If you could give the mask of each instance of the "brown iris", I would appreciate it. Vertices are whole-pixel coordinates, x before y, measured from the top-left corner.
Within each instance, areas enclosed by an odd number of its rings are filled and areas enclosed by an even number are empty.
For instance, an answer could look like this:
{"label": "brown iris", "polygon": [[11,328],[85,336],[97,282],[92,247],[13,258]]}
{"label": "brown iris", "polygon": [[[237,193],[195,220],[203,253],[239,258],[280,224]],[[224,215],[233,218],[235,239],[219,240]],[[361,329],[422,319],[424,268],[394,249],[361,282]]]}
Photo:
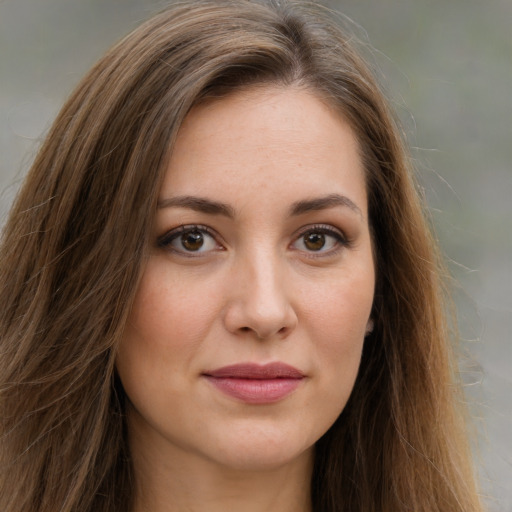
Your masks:
{"label": "brown iris", "polygon": [[189,231],[181,235],[181,241],[182,245],[186,250],[191,251],[197,251],[203,246],[204,242],[204,238],[202,233],[197,230]]}
{"label": "brown iris", "polygon": [[303,238],[305,247],[312,251],[317,251],[322,249],[325,245],[326,239],[325,241],[325,236],[323,233],[313,232],[305,234]]}

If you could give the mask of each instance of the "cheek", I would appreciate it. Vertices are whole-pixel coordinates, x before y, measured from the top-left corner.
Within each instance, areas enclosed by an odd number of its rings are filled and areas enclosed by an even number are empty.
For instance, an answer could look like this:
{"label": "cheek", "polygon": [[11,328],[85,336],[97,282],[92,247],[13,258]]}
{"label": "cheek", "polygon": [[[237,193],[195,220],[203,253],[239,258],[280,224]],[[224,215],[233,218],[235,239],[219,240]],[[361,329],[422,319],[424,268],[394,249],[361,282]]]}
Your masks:
{"label": "cheek", "polygon": [[116,365],[126,391],[134,402],[143,403],[149,395],[156,400],[162,389],[170,389],[183,384],[192,375],[182,370],[193,368],[192,363],[199,347],[203,343],[212,324],[218,315],[215,309],[218,299],[206,290],[204,284],[198,291],[189,280],[177,279],[175,273],[169,272],[168,265],[162,265],[154,258],[149,262],[138,289],[122,340],[118,349]]}
{"label": "cheek", "polygon": [[308,295],[304,313],[309,336],[313,341],[317,364],[316,371],[321,377],[327,398],[337,405],[339,414],[352,390],[359,368],[366,330],[373,302],[374,290],[373,272],[369,271],[364,274],[344,278],[340,276],[329,284]]}
{"label": "cheek", "polygon": [[316,335],[318,341],[322,340],[328,346],[334,346],[340,350],[349,349],[351,344],[360,345],[364,338],[373,303],[374,293],[374,282],[373,273],[371,269],[366,272],[347,276],[342,275],[336,276],[302,296],[303,314],[307,319],[307,323]]}
{"label": "cheek", "polygon": [[353,308],[343,307],[343,304],[337,303],[337,307],[331,303],[329,308],[325,306],[312,327],[311,337],[314,337],[318,360],[322,365],[324,374],[337,382],[342,380],[345,386],[352,385],[358,371],[365,334],[365,330],[368,316]]}
{"label": "cheek", "polygon": [[168,263],[161,265],[157,262],[150,262],[144,275],[137,293],[129,320],[128,336],[132,333],[141,342],[155,350],[168,351],[175,355],[177,351],[192,351],[204,339],[206,334],[215,320],[219,298],[214,296],[212,291],[204,281],[196,285],[193,279],[185,279],[183,275],[177,275],[177,272],[170,272]]}

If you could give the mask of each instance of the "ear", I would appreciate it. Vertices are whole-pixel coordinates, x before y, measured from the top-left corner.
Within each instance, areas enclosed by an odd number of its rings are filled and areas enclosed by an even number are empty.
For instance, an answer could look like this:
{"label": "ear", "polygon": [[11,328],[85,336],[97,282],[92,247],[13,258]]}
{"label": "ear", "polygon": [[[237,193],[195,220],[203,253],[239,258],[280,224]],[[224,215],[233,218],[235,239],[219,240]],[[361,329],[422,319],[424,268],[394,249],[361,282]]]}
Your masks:
{"label": "ear", "polygon": [[374,328],[374,323],[373,319],[370,318],[367,323],[367,324],[365,332],[365,336],[367,336],[373,332]]}

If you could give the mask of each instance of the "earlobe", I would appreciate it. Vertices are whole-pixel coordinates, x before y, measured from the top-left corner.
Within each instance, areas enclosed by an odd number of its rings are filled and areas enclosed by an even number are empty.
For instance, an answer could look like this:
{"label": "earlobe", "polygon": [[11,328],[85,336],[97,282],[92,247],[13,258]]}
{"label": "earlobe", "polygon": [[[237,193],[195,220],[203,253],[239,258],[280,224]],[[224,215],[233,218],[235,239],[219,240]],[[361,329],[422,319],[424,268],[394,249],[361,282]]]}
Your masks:
{"label": "earlobe", "polygon": [[367,324],[365,332],[365,336],[367,336],[373,332],[374,328],[374,323],[373,319],[370,318],[367,323]]}

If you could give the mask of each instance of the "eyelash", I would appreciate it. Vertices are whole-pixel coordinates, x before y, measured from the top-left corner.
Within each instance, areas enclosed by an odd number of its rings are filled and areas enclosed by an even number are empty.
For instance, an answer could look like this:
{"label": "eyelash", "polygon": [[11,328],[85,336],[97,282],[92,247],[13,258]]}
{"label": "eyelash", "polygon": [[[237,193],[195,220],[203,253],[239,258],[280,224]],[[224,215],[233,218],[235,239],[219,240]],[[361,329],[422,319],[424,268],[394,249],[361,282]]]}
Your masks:
{"label": "eyelash", "polygon": [[339,230],[330,225],[322,224],[315,224],[306,227],[300,230],[295,238],[293,244],[304,238],[308,233],[323,234],[332,237],[335,241],[335,245],[333,248],[323,251],[324,250],[316,251],[304,251],[308,258],[319,258],[336,255],[341,249],[350,247],[351,241]]}
{"label": "eyelash", "polygon": [[[296,235],[291,245],[295,244],[308,234],[313,233],[326,235],[335,239],[335,246],[325,251],[321,249],[318,251],[310,250],[294,249],[303,251],[309,258],[319,258],[337,254],[343,247],[348,247],[352,244],[343,233],[337,229],[329,225],[321,224],[314,224],[306,227],[300,230]],[[157,245],[162,248],[185,257],[198,257],[212,251],[190,251],[176,249],[170,245],[179,237],[184,234],[194,232],[205,233],[214,240],[220,250],[224,250],[222,246],[218,241],[219,235],[209,227],[202,225],[192,224],[194,225],[183,225],[173,229],[158,238]]]}
{"label": "eyelash", "polygon": [[207,226],[193,224],[195,225],[183,225],[173,229],[158,238],[157,245],[162,248],[185,257],[198,257],[204,254],[204,252],[198,251],[194,251],[178,250],[171,246],[172,242],[182,235],[187,233],[191,233],[195,231],[204,234],[205,233],[215,241],[220,251],[221,246],[217,240],[220,236]]}

